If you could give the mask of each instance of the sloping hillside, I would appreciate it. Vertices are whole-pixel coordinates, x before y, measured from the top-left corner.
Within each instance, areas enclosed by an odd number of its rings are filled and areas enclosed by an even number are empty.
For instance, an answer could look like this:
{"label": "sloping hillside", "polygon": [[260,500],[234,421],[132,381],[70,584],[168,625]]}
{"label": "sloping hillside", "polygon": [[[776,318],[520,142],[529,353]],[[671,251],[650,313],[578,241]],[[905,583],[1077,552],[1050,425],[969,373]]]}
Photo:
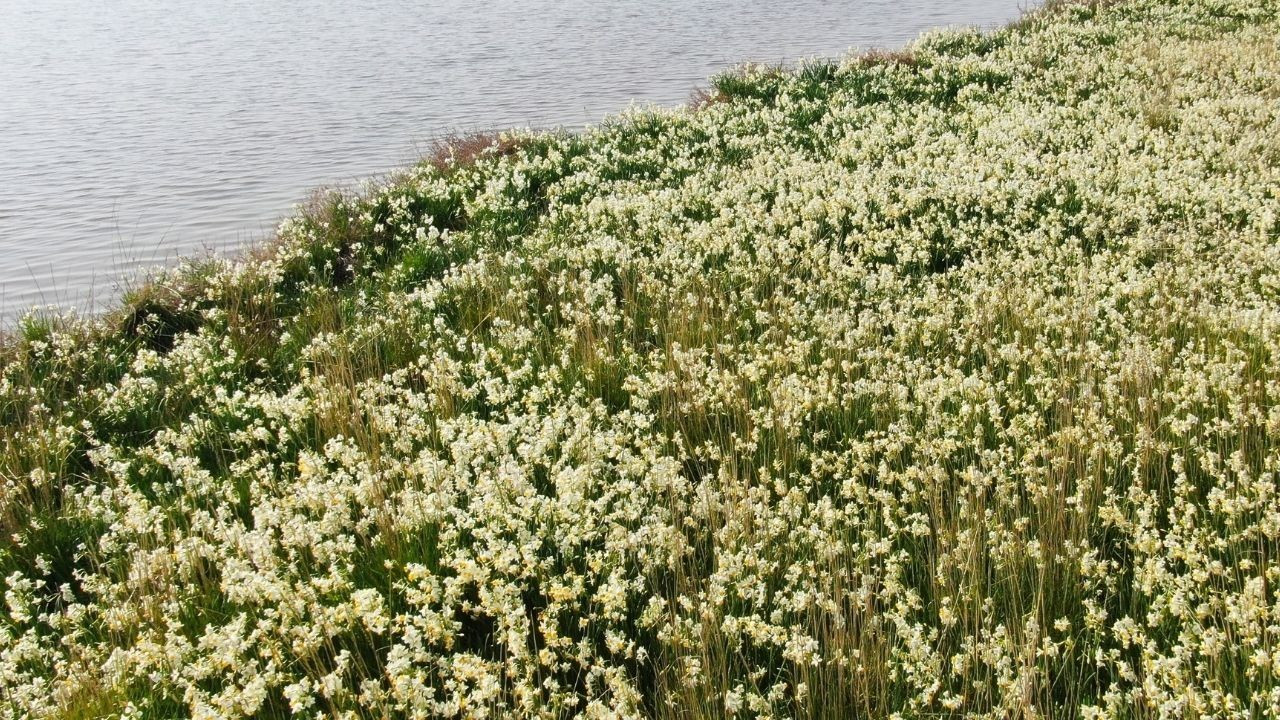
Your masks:
{"label": "sloping hillside", "polygon": [[905,50],[786,70],[756,68],[718,78],[696,108],[635,112],[582,135],[520,134],[474,142],[357,197],[328,196],[280,227],[278,243],[237,261],[193,261],[128,296],[121,311],[100,319],[30,318],[0,352],[0,717],[820,717],[1280,718],[1280,6],[1270,0],[1138,0],[1057,4],[1004,31],[933,33]]}

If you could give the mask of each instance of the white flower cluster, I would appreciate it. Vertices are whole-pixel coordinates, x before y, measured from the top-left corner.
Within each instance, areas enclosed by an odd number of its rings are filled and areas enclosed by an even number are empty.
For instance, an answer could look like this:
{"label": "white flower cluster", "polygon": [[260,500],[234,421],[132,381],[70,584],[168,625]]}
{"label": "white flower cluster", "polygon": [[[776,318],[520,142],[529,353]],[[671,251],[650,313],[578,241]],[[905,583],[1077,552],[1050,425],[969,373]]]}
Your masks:
{"label": "white flower cluster", "polygon": [[521,134],[410,172],[357,198],[331,198],[281,225],[279,243],[244,261],[188,263],[130,299],[124,321],[31,317],[0,354],[0,718],[965,717],[1280,718],[1280,7],[1271,0],[1132,0],[1059,4],[1005,31],[932,33],[901,53],[726,75],[699,108],[638,111],[582,135]]}

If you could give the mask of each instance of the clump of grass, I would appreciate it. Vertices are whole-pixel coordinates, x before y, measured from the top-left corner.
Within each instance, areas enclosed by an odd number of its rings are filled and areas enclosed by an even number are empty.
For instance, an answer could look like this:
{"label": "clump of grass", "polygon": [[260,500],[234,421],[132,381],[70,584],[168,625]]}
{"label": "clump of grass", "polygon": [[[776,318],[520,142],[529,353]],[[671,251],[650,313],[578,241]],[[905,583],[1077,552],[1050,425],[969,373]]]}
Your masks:
{"label": "clump of grass", "polygon": [[857,56],[854,61],[861,66],[880,66],[884,65],[893,66],[915,67],[920,62],[915,52],[908,49],[872,49]]}
{"label": "clump of grass", "polygon": [[729,97],[717,89],[713,88],[696,88],[691,94],[688,102],[688,106],[695,111],[700,110],[716,105],[725,103],[729,101]]}
{"label": "clump of grass", "polygon": [[443,172],[473,166],[480,157],[505,157],[515,153],[522,147],[519,139],[511,134],[491,131],[481,131],[468,134],[453,134],[434,140],[429,151],[425,155],[423,162]]}

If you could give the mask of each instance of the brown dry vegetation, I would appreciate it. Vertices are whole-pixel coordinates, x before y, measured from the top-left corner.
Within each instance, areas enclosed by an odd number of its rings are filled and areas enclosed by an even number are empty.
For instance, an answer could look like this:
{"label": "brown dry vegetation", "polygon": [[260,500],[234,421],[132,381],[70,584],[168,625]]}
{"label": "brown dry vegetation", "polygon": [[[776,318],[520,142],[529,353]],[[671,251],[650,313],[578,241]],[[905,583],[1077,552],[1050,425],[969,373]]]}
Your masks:
{"label": "brown dry vegetation", "polygon": [[433,141],[429,150],[423,157],[423,162],[443,172],[471,166],[481,157],[503,157],[512,155],[520,149],[520,142],[510,133],[491,131],[481,131],[467,134],[451,134]]}

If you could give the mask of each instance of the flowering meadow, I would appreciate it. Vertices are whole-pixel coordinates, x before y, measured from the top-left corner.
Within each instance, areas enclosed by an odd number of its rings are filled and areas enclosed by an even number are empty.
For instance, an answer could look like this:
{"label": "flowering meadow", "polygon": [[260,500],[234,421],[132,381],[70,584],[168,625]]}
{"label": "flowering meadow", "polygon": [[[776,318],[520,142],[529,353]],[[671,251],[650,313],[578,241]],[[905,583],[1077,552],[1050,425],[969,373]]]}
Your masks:
{"label": "flowering meadow", "polygon": [[0,350],[0,718],[1249,718],[1280,718],[1280,5],[1271,0],[1058,2],[1001,31],[938,31],[899,51],[724,74],[689,108],[635,110],[581,134],[519,132],[473,141],[358,193],[324,195],[280,226],[275,242],[237,260],[197,259],[159,274],[103,317],[29,314]]}

